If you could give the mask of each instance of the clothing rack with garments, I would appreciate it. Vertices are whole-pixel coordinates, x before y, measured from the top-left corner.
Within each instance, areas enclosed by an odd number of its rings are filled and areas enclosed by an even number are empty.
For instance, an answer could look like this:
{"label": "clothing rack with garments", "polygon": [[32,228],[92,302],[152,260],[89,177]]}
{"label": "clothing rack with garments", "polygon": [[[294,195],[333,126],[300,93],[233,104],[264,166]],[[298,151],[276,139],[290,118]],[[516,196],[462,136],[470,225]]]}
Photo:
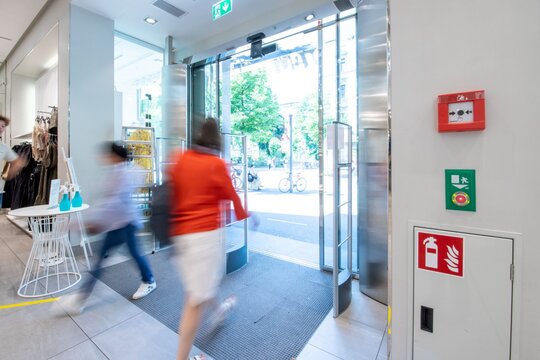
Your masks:
{"label": "clothing rack with garments", "polygon": [[[57,164],[58,160],[57,137],[57,107],[50,107],[52,111],[38,111],[41,115],[36,120],[33,133],[33,154],[34,158],[38,163],[40,167],[40,180],[36,197],[34,201],[34,205],[40,205],[47,204],[50,191],[50,181],[57,178]],[[47,113],[49,116],[42,116]]]}
{"label": "clothing rack with garments", "polygon": [[57,144],[57,121],[58,115],[57,108],[50,105],[51,111],[36,111],[36,117],[33,129],[31,134],[32,142],[24,142],[13,147],[14,151],[20,155],[27,164],[16,177],[7,182],[4,189],[5,193],[2,200],[2,207],[7,208],[16,209],[22,207],[47,204],[49,196],[51,179],[57,179],[57,161],[58,157]]}
{"label": "clothing rack with garments", "polygon": [[14,146],[12,148],[23,161],[27,164],[19,173],[19,174],[10,180],[6,181],[4,189],[5,192],[2,199],[2,208],[8,208],[15,209],[23,207],[32,206],[35,200],[39,185],[40,178],[39,180],[40,173],[37,161],[35,161],[32,155],[32,144],[29,142],[24,142]]}

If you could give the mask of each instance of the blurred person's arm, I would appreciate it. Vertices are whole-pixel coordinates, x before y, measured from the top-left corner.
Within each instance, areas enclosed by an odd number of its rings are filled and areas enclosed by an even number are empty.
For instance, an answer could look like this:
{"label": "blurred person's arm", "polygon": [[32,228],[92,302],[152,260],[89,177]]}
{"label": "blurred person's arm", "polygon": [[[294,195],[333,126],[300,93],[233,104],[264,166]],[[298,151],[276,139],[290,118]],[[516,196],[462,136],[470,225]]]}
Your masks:
{"label": "blurred person's arm", "polygon": [[126,166],[122,164],[111,169],[104,174],[104,181],[97,200],[88,213],[86,217],[88,225],[100,231],[107,231],[117,229],[126,225],[130,220],[129,216],[132,212],[133,205],[131,199],[131,194],[133,190],[133,180],[139,178],[138,176],[130,177],[126,169],[120,166]]}
{"label": "blurred person's arm", "polygon": [[26,166],[28,162],[24,159],[16,154],[13,150],[6,146],[5,160],[10,164],[6,175],[4,180],[9,180],[16,176],[22,168]]}
{"label": "blurred person's arm", "polygon": [[237,220],[242,220],[247,218],[248,214],[242,205],[241,201],[236,192],[233,186],[232,181],[230,177],[225,164],[223,161],[219,161],[219,165],[216,170],[215,174],[218,178],[217,180],[221,187],[221,195],[224,200],[232,200]]}

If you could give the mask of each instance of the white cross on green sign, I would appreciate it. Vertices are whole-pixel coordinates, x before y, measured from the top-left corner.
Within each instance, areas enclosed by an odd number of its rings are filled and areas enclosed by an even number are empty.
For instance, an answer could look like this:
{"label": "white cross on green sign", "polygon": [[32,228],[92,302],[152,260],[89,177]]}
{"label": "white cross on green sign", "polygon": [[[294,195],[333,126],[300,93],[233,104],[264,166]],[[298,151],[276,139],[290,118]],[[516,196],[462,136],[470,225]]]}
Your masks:
{"label": "white cross on green sign", "polygon": [[231,12],[232,10],[232,0],[222,0],[212,6],[212,14],[213,20],[216,20],[221,17]]}

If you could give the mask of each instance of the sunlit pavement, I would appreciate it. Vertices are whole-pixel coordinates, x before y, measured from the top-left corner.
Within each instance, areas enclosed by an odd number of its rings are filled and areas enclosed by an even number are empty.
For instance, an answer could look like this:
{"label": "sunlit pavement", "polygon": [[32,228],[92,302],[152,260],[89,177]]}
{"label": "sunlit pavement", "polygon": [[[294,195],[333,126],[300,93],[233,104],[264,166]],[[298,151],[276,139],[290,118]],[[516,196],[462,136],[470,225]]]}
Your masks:
{"label": "sunlit pavement", "polygon": [[[319,169],[313,169],[293,170],[295,175],[299,172],[306,180],[307,186],[304,192],[283,193],[278,190],[279,181],[287,176],[287,169],[257,169],[263,188],[259,191],[248,191],[248,209],[257,216],[260,223],[258,229],[249,231],[249,246],[250,250],[274,256],[312,266],[318,267],[320,258],[319,249],[319,178]],[[327,235],[331,240],[332,204],[333,198],[330,193],[325,192],[325,216]],[[241,239],[241,225],[229,229],[228,240]],[[332,257],[331,241],[325,245],[325,263],[330,265]],[[331,178],[326,176],[325,181],[330,182]],[[239,194],[243,198],[243,191]]]}

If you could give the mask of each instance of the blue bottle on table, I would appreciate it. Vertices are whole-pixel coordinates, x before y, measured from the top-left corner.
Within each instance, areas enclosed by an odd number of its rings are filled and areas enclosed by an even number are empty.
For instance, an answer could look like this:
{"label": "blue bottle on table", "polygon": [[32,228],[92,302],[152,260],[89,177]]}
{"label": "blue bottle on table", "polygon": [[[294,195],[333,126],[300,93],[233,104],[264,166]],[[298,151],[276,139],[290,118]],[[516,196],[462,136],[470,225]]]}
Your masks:
{"label": "blue bottle on table", "polygon": [[68,193],[64,193],[61,200],[59,204],[59,210],[62,211],[69,211],[71,207],[71,203],[69,198]]}
{"label": "blue bottle on table", "polygon": [[71,202],[71,206],[75,208],[76,207],[81,207],[83,202],[81,197],[80,192],[78,189],[75,193],[73,198]]}

